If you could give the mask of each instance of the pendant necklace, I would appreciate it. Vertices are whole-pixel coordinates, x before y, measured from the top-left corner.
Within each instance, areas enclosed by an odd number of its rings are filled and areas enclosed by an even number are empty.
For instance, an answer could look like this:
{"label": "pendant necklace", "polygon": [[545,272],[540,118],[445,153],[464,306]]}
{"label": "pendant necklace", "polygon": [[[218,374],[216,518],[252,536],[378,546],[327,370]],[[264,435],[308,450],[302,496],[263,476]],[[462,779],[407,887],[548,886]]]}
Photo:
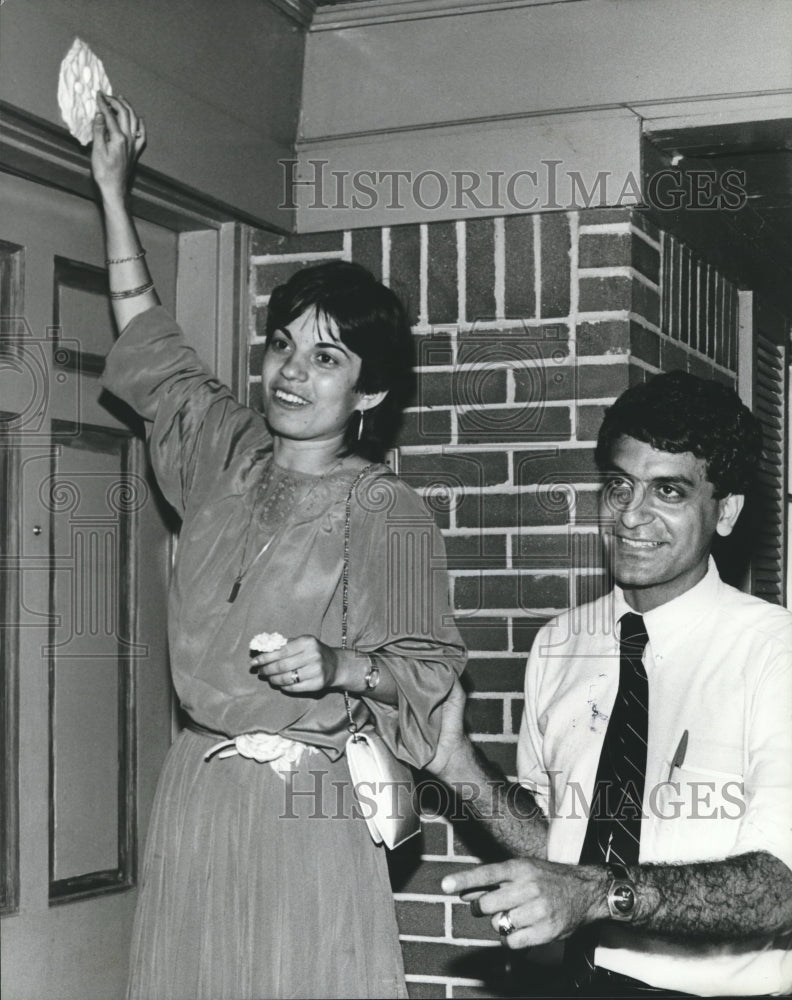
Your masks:
{"label": "pendant necklace", "polygon": [[[238,572],[227,599],[227,603],[234,603],[240,591],[243,580],[250,570],[267,550],[275,537],[278,529],[273,533],[249,564],[245,565],[249,546],[252,526],[257,504],[254,497],[246,528],[244,544]],[[292,508],[289,515],[281,529],[285,528],[294,515],[310,498],[322,482],[332,473],[341,466],[344,458],[340,458],[318,478],[307,492]],[[271,458],[271,466],[278,468],[273,458]],[[290,470],[280,470],[284,474],[288,476]],[[261,491],[263,483],[256,490],[257,495]]]}

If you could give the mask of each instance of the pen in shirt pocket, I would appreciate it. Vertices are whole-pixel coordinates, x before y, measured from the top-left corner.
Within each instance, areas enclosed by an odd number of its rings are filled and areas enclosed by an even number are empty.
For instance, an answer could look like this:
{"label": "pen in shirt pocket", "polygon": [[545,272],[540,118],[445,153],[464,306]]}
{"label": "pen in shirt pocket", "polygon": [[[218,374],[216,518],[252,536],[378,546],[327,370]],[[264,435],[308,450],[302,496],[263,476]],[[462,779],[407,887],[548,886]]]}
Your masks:
{"label": "pen in shirt pocket", "polygon": [[677,748],[671,761],[668,777],[668,781],[672,780],[674,770],[683,765],[686,755],[689,734],[688,730],[684,730],[679,742]]}

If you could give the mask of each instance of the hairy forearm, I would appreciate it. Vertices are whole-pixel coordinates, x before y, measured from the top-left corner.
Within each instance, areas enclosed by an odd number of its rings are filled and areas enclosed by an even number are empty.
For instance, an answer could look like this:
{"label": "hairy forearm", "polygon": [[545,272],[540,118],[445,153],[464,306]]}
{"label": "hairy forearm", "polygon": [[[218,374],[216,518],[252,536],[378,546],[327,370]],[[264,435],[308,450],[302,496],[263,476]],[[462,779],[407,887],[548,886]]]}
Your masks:
{"label": "hairy forearm", "polygon": [[629,869],[636,883],[636,909],[633,925],[657,934],[686,940],[692,938],[714,942],[736,940],[754,936],[764,936],[792,931],[792,873],[783,862],[766,852],[753,852],[718,861],[676,866],[666,865],[644,865]]}
{"label": "hairy forearm", "polygon": [[509,782],[500,770],[490,762],[478,748],[466,739],[439,776],[454,792],[458,800],[492,837],[512,856],[545,858],[546,854],[547,822],[532,793],[518,784]]}

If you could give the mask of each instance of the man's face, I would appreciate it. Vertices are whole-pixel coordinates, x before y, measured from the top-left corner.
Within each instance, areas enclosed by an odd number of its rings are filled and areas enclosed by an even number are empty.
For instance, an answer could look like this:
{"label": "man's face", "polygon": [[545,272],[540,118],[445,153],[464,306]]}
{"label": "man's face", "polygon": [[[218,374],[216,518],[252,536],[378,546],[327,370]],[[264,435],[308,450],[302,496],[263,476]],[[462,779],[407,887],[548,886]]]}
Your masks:
{"label": "man's face", "polygon": [[654,449],[650,444],[623,435],[616,442],[611,452],[610,471],[600,496],[600,529],[616,582],[623,588],[628,603],[638,612],[648,611],[679,596],[699,582],[706,574],[709,554],[715,534],[729,535],[742,505],[742,497],[730,496],[718,501],[713,495],[713,485],[706,479],[706,462],[690,453],[670,453]]}

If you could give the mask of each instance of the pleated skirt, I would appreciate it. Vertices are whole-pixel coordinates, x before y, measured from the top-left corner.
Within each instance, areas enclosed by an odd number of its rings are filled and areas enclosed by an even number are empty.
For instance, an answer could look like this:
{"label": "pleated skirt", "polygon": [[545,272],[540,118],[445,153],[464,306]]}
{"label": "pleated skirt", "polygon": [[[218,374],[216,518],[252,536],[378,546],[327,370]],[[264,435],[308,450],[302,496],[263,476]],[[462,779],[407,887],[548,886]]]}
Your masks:
{"label": "pleated skirt", "polygon": [[185,730],[170,749],[158,787],[147,840],[131,952],[128,1000],[275,1000],[279,998],[406,998],[407,993],[384,848],[373,845],[364,820],[352,815],[352,791],[345,759],[332,763],[323,753],[304,754],[296,773],[285,783],[269,765],[238,757],[203,761],[213,739]]}

